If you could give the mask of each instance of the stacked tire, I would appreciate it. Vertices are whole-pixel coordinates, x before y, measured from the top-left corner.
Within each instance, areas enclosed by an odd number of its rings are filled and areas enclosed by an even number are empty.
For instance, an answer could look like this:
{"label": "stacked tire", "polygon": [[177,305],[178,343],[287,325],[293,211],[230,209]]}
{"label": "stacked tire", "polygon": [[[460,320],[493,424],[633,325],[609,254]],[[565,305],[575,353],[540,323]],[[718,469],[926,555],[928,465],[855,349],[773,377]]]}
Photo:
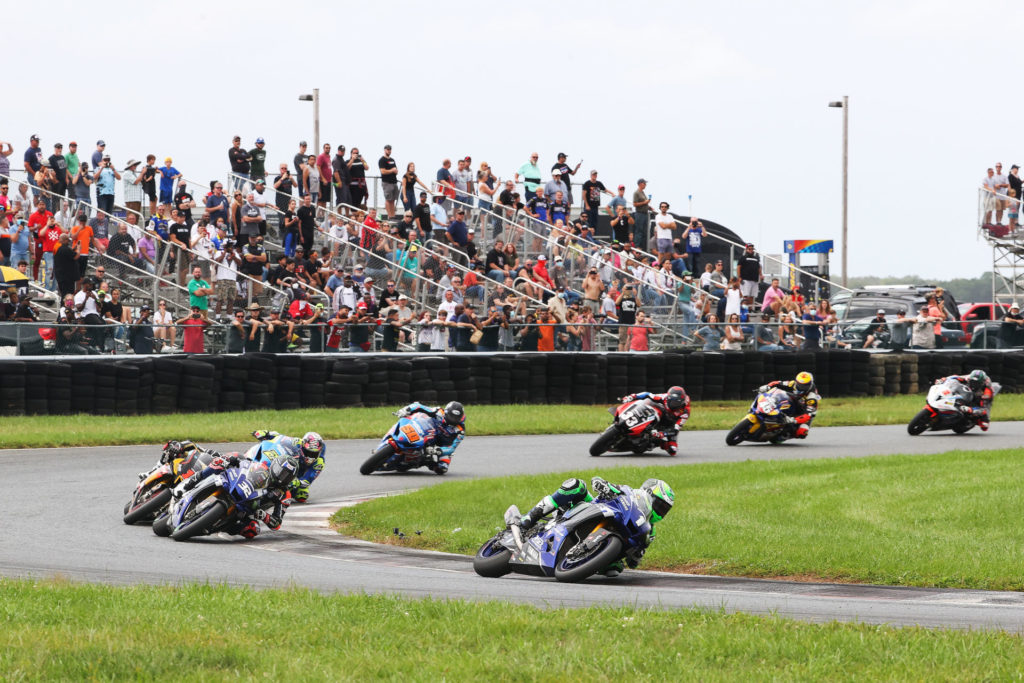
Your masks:
{"label": "stacked tire", "polygon": [[46,368],[47,413],[51,415],[62,415],[71,413],[72,407],[72,391],[71,386],[72,380],[71,367],[68,363],[60,362],[49,362],[45,364]]}
{"label": "stacked tire", "polygon": [[[24,409],[27,414],[34,415],[48,414],[48,363],[38,362],[27,362],[25,366],[25,384]],[[0,386],[4,384],[3,375],[0,374]],[[0,373],[4,372],[0,365]]]}
{"label": "stacked tire", "polygon": [[513,360],[505,356],[493,356],[491,359],[491,395],[493,404],[504,405],[513,403],[512,394],[512,372]]}
{"label": "stacked tire", "polygon": [[325,401],[329,407],[342,407],[362,405],[364,388],[369,382],[369,366],[364,362],[345,359],[336,361],[332,367],[331,380],[325,387]]}
{"label": "stacked tire", "polygon": [[389,360],[387,371],[388,375],[387,399],[388,405],[397,406],[407,405],[413,399],[412,384],[413,367],[411,361],[393,358]]}
{"label": "stacked tire", "polygon": [[26,391],[26,362],[10,360],[0,363],[0,415],[21,415],[25,413]]}
{"label": "stacked tire", "polygon": [[616,403],[617,399],[629,393],[628,373],[629,369],[626,362],[627,356],[620,354],[608,354],[606,358],[605,377],[606,403]]}
{"label": "stacked tire", "polygon": [[250,355],[226,355],[224,359],[222,382],[218,396],[218,409],[222,411],[229,411],[242,410],[245,406],[245,397],[246,383],[249,377]]}
{"label": "stacked tire", "polygon": [[302,356],[297,354],[280,354],[275,357],[276,373],[276,389],[272,406],[279,410],[287,410],[302,408],[301,398],[303,389],[301,374]]}

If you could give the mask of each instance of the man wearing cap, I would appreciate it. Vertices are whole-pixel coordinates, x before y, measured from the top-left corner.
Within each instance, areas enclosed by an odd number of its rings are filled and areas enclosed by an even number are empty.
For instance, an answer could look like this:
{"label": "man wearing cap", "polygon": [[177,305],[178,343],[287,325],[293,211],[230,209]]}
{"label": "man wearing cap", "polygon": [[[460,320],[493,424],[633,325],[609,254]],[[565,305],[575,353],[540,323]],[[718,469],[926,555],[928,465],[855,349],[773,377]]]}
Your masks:
{"label": "man wearing cap", "polygon": [[228,151],[230,167],[232,175],[232,190],[238,190],[243,188],[250,175],[250,157],[249,153],[241,147],[241,137],[237,135],[233,137],[232,145]]}
{"label": "man wearing cap", "polygon": [[33,193],[34,197],[39,197],[38,186],[35,180],[35,175],[42,167],[43,156],[40,147],[40,140],[38,136],[34,134],[30,137],[30,145],[26,150],[23,157],[24,161],[24,168],[26,172],[29,185],[33,188]]}
{"label": "man wearing cap", "polygon": [[872,318],[865,333],[865,339],[862,348],[874,348],[889,340],[889,336],[890,332],[884,309],[878,309],[874,318]]}
{"label": "man wearing cap", "polygon": [[[332,178],[335,190],[335,201],[336,205],[344,204],[351,205],[351,199],[349,187],[349,173],[347,163],[345,156],[346,149],[345,145],[339,144],[332,162]],[[346,208],[345,215],[349,215],[350,210]]]}
{"label": "man wearing cap", "polygon": [[582,189],[584,209],[587,215],[589,225],[596,229],[598,222],[602,193],[614,196],[603,184],[598,178],[598,170],[591,170],[589,179],[583,183]]}
{"label": "man wearing cap", "polygon": [[55,178],[54,183],[50,189],[53,193],[62,196],[66,196],[70,183],[67,162],[63,153],[63,144],[58,142],[54,146],[54,152],[48,159]]}
{"label": "man wearing cap", "polygon": [[74,141],[70,141],[68,147],[68,152],[64,155],[69,177],[69,185],[70,183],[70,178],[73,178],[77,173],[80,166],[80,161],[77,152],[77,143]]}
{"label": "man wearing cap", "polygon": [[613,235],[614,241],[621,244],[625,244],[633,241],[635,230],[636,221],[628,212],[624,204],[616,207],[616,214],[612,219],[610,223]]}
{"label": "man wearing cap", "polygon": [[182,178],[178,184],[177,191],[174,198],[174,207],[177,208],[185,223],[190,229],[194,223],[192,214],[192,210],[196,205],[193,195],[188,191],[186,181]]}
{"label": "man wearing cap", "polygon": [[265,236],[267,232],[266,209],[267,205],[266,192],[266,184],[264,178],[260,178],[255,181],[253,189],[251,194],[252,198],[249,202],[258,209],[260,220],[258,224],[258,228],[260,236]]}
{"label": "man wearing cap", "polygon": [[97,203],[98,210],[111,214],[114,208],[114,201],[116,186],[116,181],[121,179],[120,173],[114,168],[109,155],[104,155],[99,165],[96,169],[94,183],[96,187]]}
{"label": "man wearing cap", "polygon": [[237,283],[240,260],[233,239],[221,239],[220,244],[214,253],[213,261],[216,266],[214,277],[214,290],[216,299],[215,316],[219,319],[224,308],[229,318],[233,313],[235,299],[237,295]]}
{"label": "man wearing cap", "polygon": [[744,252],[737,261],[736,277],[741,280],[740,292],[745,304],[749,306],[755,301],[759,293],[759,284],[763,275],[760,257],[756,254],[752,243],[746,243]]}
{"label": "man wearing cap", "polygon": [[637,180],[637,188],[633,194],[633,206],[635,223],[633,243],[640,249],[646,251],[650,229],[650,198],[645,191],[647,182],[643,177]]}
{"label": "man wearing cap", "polygon": [[397,162],[391,156],[392,149],[390,144],[384,145],[384,152],[378,161],[378,168],[381,178],[381,184],[384,196],[387,216],[391,220],[395,215],[395,209],[397,200],[399,195]]}
{"label": "man wearing cap", "polygon": [[102,160],[105,155],[105,150],[106,144],[104,140],[101,139],[96,142],[96,148],[91,156],[92,167],[95,169],[99,167]]}
{"label": "man wearing cap", "polygon": [[545,184],[544,189],[544,194],[549,202],[553,202],[557,192],[561,191],[563,198],[569,196],[568,188],[561,175],[561,171],[556,167],[552,172],[552,179]]}
{"label": "man wearing cap", "polygon": [[455,217],[448,225],[446,231],[446,237],[449,244],[458,248],[462,253],[457,255],[460,261],[464,261],[464,250],[468,239],[468,233],[465,221],[465,211],[460,205],[455,212]]}
{"label": "man wearing cap", "polygon": [[[563,152],[559,152],[557,156],[557,161],[552,167],[552,172],[558,169],[562,180],[569,188],[565,195],[567,203],[571,205],[573,201],[571,189],[572,176],[576,174],[580,167],[582,162],[578,162],[574,168],[570,168],[566,161],[568,156]],[[592,176],[597,174],[592,172]]]}
{"label": "man wearing cap", "polygon": [[1022,341],[1021,337],[1024,330],[1024,318],[1021,314],[1019,305],[1014,301],[1009,310],[1003,317],[1000,325],[998,337],[1002,348],[1018,347],[1022,345]]}
{"label": "man wearing cap", "polygon": [[262,137],[258,137],[255,142],[255,147],[248,152],[250,163],[250,178],[253,180],[263,180],[266,176],[265,163],[267,154],[265,150],[265,142]]}

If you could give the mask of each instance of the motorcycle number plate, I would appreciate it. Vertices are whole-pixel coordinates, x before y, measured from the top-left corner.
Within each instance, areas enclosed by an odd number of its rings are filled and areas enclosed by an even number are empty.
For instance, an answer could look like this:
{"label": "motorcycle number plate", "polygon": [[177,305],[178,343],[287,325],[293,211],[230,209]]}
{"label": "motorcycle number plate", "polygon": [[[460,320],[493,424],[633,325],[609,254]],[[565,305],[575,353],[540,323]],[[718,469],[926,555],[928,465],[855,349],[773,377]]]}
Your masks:
{"label": "motorcycle number plate", "polygon": [[402,432],[410,442],[415,442],[420,440],[420,436],[416,430],[412,425],[405,425],[400,428]]}

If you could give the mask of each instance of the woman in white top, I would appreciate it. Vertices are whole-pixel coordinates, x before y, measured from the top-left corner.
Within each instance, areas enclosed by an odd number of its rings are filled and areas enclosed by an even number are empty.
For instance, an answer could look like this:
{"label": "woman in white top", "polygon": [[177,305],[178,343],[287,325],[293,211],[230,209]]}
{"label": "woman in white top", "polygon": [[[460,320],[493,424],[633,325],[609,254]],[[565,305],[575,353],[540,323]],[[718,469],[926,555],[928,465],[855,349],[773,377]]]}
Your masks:
{"label": "woman in white top", "polygon": [[660,261],[671,260],[672,256],[673,234],[673,230],[675,227],[675,219],[668,213],[669,205],[666,201],[660,204],[660,213],[655,217],[656,235],[656,247]]}
{"label": "woman in white top", "polygon": [[742,300],[740,288],[740,282],[738,278],[733,278],[730,282],[729,287],[726,292],[726,300],[725,315],[727,319],[733,314],[739,315],[741,312],[741,302]]}
{"label": "woman in white top", "polygon": [[724,329],[724,334],[721,346],[722,350],[741,350],[744,337],[740,323],[740,317],[738,313],[733,313],[728,316],[728,323]]}
{"label": "woman in white top", "polygon": [[158,304],[158,308],[153,317],[154,325],[154,338],[163,340],[173,347],[176,340],[176,329],[173,325],[173,318],[167,307],[166,301],[161,300]]}
{"label": "woman in white top", "polygon": [[712,285],[712,275],[714,267],[710,262],[705,265],[705,271],[700,275],[699,282],[699,286],[702,290],[709,291]]}

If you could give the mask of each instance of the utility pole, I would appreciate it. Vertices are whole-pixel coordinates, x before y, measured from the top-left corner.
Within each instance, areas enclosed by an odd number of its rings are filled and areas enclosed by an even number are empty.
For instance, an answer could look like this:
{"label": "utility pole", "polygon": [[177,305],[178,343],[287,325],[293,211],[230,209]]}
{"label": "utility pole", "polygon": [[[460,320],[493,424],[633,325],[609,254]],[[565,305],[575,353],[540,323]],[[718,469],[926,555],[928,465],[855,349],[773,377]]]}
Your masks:
{"label": "utility pole", "polygon": [[847,287],[848,241],[848,115],[849,109],[848,96],[844,96],[842,101],[834,101],[829,103],[829,107],[843,109],[842,158],[842,247],[841,282],[843,287]]}

